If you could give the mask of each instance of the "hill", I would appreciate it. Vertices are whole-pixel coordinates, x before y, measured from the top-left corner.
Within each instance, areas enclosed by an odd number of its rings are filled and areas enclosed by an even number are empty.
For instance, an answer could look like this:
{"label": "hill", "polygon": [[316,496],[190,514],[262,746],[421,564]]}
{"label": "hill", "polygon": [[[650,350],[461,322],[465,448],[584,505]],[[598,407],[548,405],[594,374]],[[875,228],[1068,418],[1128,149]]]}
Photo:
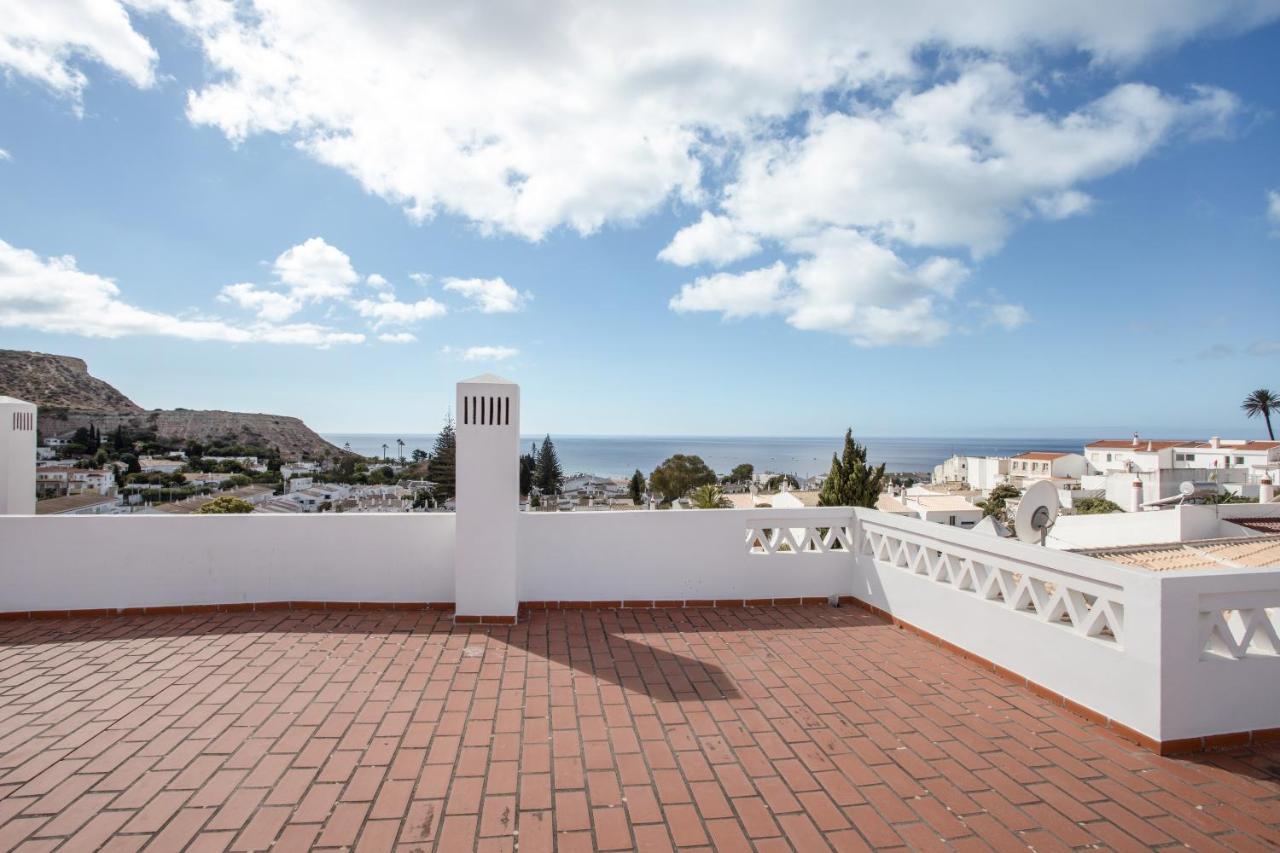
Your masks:
{"label": "hill", "polygon": [[148,432],[179,445],[191,440],[203,444],[244,445],[278,449],[285,458],[337,456],[343,452],[319,436],[298,418],[264,413],[245,413],[216,410],[144,410],[107,382],[90,375],[85,361],[74,357],[0,349],[0,394],[30,401],[39,406],[38,427],[42,436],[62,436],[92,424],[106,435],[122,424],[127,430]]}

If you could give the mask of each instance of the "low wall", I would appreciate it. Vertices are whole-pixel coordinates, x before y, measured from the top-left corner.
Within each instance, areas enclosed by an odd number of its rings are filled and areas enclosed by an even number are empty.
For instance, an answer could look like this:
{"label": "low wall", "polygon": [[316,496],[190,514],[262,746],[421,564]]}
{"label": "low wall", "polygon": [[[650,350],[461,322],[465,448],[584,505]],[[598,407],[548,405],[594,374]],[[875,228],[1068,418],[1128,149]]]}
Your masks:
{"label": "low wall", "polygon": [[858,510],[859,544],[853,595],[917,628],[1029,680],[1149,739],[1160,740],[1159,576],[1022,542],[977,535],[963,530],[872,511]]}
{"label": "low wall", "polygon": [[0,516],[0,612],[114,609],[187,605],[281,602],[452,602],[454,598],[454,516],[450,514],[301,514],[297,515],[113,516]]}
{"label": "low wall", "polygon": [[801,510],[695,510],[691,511],[567,513],[527,513],[520,515],[519,550],[521,601],[697,601],[807,598],[849,594],[851,574],[851,551],[839,550],[805,553],[781,552],[775,560],[762,560],[748,549],[747,532],[753,525],[772,531],[803,529],[812,523],[847,528],[853,516],[848,508],[812,508]]}

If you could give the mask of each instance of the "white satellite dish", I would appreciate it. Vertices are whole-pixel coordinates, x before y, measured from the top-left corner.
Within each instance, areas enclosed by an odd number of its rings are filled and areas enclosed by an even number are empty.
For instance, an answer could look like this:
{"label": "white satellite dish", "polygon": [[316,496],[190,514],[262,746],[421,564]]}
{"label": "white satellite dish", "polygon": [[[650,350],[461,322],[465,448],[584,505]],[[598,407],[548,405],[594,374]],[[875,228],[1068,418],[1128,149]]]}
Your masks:
{"label": "white satellite dish", "polygon": [[1048,480],[1041,480],[1029,487],[1020,500],[1013,522],[1015,536],[1025,542],[1043,544],[1048,531],[1055,523],[1060,507],[1056,487]]}

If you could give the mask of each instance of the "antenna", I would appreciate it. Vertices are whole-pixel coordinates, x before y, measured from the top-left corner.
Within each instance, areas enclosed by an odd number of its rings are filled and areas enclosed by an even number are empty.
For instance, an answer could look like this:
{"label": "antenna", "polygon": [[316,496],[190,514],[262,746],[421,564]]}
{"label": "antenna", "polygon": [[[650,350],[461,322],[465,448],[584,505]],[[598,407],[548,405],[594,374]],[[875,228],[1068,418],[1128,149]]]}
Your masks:
{"label": "antenna", "polygon": [[1042,480],[1035,483],[1027,489],[1019,503],[1013,522],[1014,534],[1022,541],[1044,545],[1048,530],[1054,525],[1059,511],[1059,503],[1056,489],[1050,481]]}

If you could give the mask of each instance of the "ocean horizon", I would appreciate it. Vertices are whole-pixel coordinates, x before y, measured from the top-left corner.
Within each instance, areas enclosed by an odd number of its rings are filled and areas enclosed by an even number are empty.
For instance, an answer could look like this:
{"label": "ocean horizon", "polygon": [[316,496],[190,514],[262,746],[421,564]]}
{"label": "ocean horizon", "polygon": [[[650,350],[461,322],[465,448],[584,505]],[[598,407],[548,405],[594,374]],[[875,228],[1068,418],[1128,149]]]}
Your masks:
{"label": "ocean horizon", "polygon": [[[738,464],[750,463],[758,470],[809,476],[829,471],[831,458],[842,446],[842,437],[812,437],[610,436],[552,435],[565,474],[584,473],[607,477],[626,477],[638,469],[646,475],[667,458],[678,453],[696,455],[719,474],[726,474]],[[1085,440],[1077,438],[966,438],[867,437],[857,439],[866,446],[871,464],[885,463],[890,472],[927,472],[953,454],[1010,456],[1029,451],[1081,452]],[[397,439],[405,440],[404,456],[408,457],[415,448],[430,452],[435,434],[322,433],[323,438],[340,447],[348,444],[353,452],[366,456],[382,456],[384,443],[388,457],[395,458],[399,453]],[[522,449],[542,441],[543,436],[521,436]]]}

